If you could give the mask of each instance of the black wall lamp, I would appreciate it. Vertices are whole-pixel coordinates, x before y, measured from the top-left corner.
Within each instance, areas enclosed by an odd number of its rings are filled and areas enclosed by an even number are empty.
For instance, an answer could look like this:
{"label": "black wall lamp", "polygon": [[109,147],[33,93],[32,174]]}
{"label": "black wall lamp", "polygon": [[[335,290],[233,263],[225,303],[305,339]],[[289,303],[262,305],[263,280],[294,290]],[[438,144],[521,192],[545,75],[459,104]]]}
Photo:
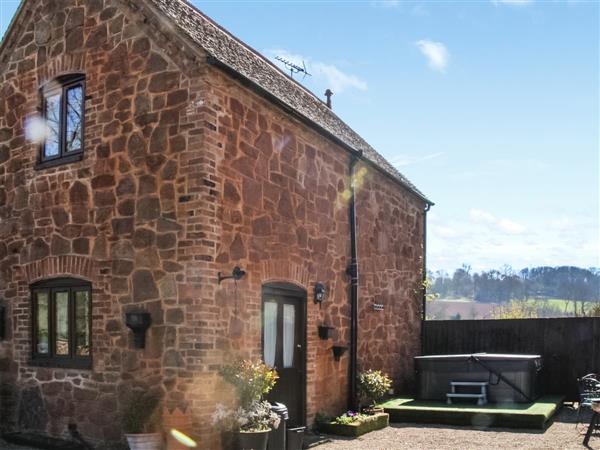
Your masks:
{"label": "black wall lamp", "polygon": [[327,291],[326,287],[323,283],[319,282],[316,282],[314,288],[314,303],[317,304],[321,305],[325,298]]}
{"label": "black wall lamp", "polygon": [[145,346],[145,336],[146,330],[150,327],[151,323],[151,317],[150,313],[142,311],[135,311],[131,312],[126,312],[126,319],[125,324],[133,331],[134,335],[134,344],[135,348],[143,349]]}
{"label": "black wall lamp", "polygon": [[239,280],[245,276],[246,274],[247,273],[238,266],[235,266],[233,270],[231,275],[226,275],[228,276],[222,275],[221,271],[218,274],[218,284],[220,284],[222,280],[230,279]]}

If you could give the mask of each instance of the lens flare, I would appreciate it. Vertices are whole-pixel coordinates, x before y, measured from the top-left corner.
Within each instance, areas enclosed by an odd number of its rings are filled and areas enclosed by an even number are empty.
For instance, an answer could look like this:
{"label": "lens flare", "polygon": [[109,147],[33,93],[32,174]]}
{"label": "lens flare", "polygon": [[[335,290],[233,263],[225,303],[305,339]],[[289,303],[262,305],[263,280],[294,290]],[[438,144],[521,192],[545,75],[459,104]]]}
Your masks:
{"label": "lens flare", "polygon": [[36,115],[26,119],[25,126],[25,131],[26,139],[36,144],[40,144],[44,142],[49,132],[49,128],[47,125],[45,120],[40,116]]}
{"label": "lens flare", "polygon": [[197,443],[191,438],[185,434],[175,429],[171,429],[170,433],[172,437],[178,441],[178,442],[187,447],[193,448],[197,447]]}

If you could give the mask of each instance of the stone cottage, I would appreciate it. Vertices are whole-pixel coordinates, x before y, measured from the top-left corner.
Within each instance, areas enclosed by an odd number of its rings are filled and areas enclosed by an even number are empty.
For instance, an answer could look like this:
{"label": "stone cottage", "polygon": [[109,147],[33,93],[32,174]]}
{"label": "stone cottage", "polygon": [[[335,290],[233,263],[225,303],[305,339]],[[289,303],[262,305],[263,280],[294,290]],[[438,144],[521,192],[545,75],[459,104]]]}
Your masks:
{"label": "stone cottage", "polygon": [[[274,396],[288,404],[294,424],[310,424],[318,411],[340,413],[355,400],[354,373],[367,368],[383,369],[393,377],[396,391],[411,389],[413,356],[419,353],[425,218],[430,201],[319,99],[264,58],[183,0],[23,0],[0,48],[0,306],[6,310],[0,347],[0,431],[31,430],[61,436],[73,425],[90,443],[109,444],[123,439],[118,413],[124,393],[136,384],[162,393],[165,414],[176,408],[190,415],[202,448],[218,448],[220,439],[210,423],[215,404],[230,395],[217,373],[218,367],[239,357],[261,358],[278,368],[281,378]],[[147,312],[151,319],[143,349],[135,346],[133,332],[125,325],[127,312]]]}

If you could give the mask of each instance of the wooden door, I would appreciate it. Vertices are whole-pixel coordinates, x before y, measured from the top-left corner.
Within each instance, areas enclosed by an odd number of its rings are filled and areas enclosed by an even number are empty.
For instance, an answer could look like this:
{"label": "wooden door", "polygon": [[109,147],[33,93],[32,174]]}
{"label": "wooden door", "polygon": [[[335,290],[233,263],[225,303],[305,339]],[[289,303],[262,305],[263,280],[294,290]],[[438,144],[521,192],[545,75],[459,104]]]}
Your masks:
{"label": "wooden door", "polygon": [[305,394],[306,390],[305,351],[306,338],[305,333],[306,293],[297,288],[289,289],[268,286],[263,288],[263,309],[262,332],[263,360],[269,365],[277,370],[279,378],[273,390],[267,397],[268,401],[284,403],[288,408],[289,416],[288,426],[300,426],[305,425]]}

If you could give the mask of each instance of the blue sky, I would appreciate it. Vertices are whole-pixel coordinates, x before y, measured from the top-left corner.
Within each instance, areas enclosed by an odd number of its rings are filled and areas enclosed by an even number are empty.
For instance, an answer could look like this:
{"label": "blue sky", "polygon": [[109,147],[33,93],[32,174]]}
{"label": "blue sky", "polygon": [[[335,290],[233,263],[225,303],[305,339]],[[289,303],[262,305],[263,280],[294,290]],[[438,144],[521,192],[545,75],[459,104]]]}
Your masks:
{"label": "blue sky", "polygon": [[[393,163],[436,203],[429,215],[428,263],[431,270],[451,270],[465,263],[477,270],[510,265],[517,269],[533,265],[559,265],[600,266],[599,171],[599,2],[506,0],[467,2],[408,2],[391,0],[354,2],[194,1],[195,5],[249,45],[271,58],[278,54],[294,61],[304,61],[312,75],[302,82],[320,97],[328,86],[333,90],[334,111]],[[19,2],[0,0],[0,30],[3,34]]]}

